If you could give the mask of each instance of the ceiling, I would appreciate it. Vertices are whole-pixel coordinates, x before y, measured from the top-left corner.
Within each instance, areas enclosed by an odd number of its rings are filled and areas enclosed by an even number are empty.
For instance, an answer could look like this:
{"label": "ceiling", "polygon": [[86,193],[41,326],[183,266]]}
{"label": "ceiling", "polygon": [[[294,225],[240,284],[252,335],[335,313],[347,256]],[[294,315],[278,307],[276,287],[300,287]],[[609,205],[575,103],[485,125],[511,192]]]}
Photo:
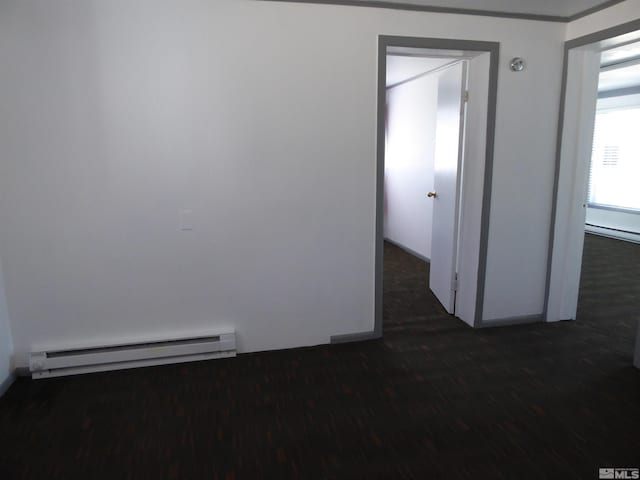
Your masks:
{"label": "ceiling", "polygon": [[[570,17],[586,10],[607,3],[611,3],[607,0],[385,0],[385,3],[412,4],[428,7],[439,7],[475,10],[482,10],[505,13],[530,14]],[[372,0],[354,0],[352,1],[371,4]]]}
{"label": "ceiling", "polygon": [[435,69],[449,63],[456,59],[450,58],[430,58],[390,55],[387,58],[387,65],[386,86],[388,87]]}

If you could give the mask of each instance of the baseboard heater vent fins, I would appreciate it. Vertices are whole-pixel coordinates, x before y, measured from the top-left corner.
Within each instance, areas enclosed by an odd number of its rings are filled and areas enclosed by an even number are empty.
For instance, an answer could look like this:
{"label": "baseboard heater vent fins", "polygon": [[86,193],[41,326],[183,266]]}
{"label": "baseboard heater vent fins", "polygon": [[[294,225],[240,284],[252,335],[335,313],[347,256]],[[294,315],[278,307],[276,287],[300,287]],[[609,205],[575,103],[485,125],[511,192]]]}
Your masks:
{"label": "baseboard heater vent fins", "polygon": [[231,357],[236,356],[236,343],[235,332],[230,332],[217,335],[115,345],[104,345],[87,348],[74,348],[35,352],[31,352],[29,362],[30,370],[34,379],[132,368]]}

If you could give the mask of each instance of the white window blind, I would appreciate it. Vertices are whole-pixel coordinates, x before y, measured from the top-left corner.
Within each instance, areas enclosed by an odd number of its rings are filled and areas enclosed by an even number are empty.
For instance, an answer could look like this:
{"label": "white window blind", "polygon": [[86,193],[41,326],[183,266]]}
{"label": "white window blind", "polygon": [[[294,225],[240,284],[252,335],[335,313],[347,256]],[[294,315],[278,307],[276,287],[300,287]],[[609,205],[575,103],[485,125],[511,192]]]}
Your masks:
{"label": "white window blind", "polygon": [[592,157],[589,175],[588,200],[589,204],[627,209],[640,210],[640,106],[599,109],[596,116]]}

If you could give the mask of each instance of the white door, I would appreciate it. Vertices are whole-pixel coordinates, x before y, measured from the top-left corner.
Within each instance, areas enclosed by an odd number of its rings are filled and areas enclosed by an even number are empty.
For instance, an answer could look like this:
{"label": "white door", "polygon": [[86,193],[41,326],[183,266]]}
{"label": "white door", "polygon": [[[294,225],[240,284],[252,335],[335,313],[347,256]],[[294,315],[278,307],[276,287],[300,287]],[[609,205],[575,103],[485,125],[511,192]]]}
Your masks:
{"label": "white door", "polygon": [[463,99],[466,72],[464,62],[460,62],[441,73],[439,77],[434,170],[434,190],[428,194],[434,203],[432,227],[432,247],[429,286],[448,313],[455,314],[455,291],[458,217],[459,199],[459,177],[462,155],[462,145],[465,103]]}

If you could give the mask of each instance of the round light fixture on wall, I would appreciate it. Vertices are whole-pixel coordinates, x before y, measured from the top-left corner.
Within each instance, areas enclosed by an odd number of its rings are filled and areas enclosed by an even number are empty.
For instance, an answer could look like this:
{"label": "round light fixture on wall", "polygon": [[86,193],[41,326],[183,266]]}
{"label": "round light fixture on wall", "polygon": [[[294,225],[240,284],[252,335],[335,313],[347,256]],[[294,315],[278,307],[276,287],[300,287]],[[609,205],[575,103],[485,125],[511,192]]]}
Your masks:
{"label": "round light fixture on wall", "polygon": [[524,59],[519,57],[516,57],[511,60],[510,65],[510,69],[515,72],[519,72],[523,71],[525,67],[525,63]]}

